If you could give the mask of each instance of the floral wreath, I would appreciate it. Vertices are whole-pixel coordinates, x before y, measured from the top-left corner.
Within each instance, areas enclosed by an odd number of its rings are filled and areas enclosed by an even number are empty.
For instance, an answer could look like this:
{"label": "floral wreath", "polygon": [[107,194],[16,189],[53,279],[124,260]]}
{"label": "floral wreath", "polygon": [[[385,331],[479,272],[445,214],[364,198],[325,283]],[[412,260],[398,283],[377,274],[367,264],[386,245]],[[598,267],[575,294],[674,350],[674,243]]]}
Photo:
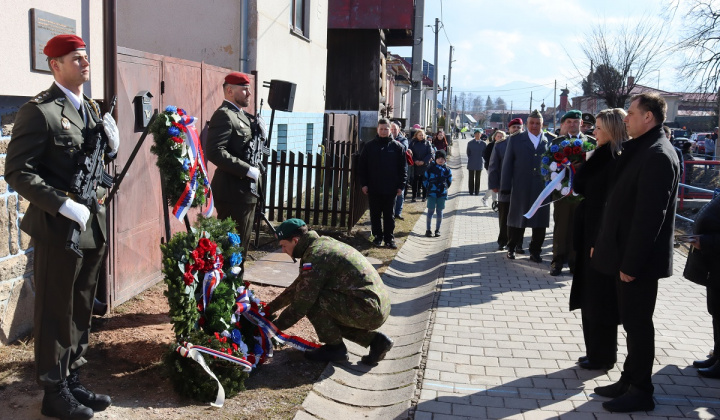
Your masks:
{"label": "floral wreath", "polygon": [[546,186],[556,179],[567,167],[570,176],[564,176],[561,182],[555,185],[555,190],[562,196],[556,198],[569,197],[578,197],[578,195],[573,189],[572,183],[576,166],[586,161],[587,152],[594,150],[596,146],[590,142],[579,139],[569,140],[565,139],[558,144],[551,145],[543,156],[541,162],[541,174],[546,180],[545,184]]}

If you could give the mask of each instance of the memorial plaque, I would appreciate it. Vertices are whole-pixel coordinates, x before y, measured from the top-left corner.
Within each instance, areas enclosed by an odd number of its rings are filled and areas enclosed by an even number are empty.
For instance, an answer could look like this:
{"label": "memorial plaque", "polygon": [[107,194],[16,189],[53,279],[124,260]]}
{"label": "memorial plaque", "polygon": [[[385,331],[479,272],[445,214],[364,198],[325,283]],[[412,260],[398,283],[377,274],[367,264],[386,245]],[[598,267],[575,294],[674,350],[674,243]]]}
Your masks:
{"label": "memorial plaque", "polygon": [[46,56],[43,52],[45,45],[52,37],[62,34],[76,34],[76,23],[75,19],[68,18],[33,8],[31,9],[31,30],[32,52],[32,69],[39,71],[50,72]]}

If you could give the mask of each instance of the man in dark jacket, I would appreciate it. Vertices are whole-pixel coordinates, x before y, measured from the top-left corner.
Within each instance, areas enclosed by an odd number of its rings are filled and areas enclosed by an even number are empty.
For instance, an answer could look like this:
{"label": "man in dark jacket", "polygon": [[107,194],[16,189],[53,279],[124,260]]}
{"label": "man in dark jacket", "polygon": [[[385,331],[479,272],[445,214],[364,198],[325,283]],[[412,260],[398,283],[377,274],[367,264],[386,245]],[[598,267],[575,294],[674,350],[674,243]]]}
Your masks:
{"label": "man in dark jacket", "polygon": [[372,234],[375,246],[381,246],[384,238],[386,247],[397,249],[393,234],[395,225],[394,218],[394,208],[396,197],[401,196],[407,180],[407,166],[404,147],[391,137],[389,120],[383,118],[378,121],[377,136],[363,147],[359,158],[358,173],[359,180],[364,194],[368,195],[369,201]]}
{"label": "man in dark jacket", "polygon": [[[391,122],[391,132],[393,139],[401,144],[406,151],[409,147],[409,140],[404,136],[400,126],[397,122]],[[401,214],[404,204],[405,194],[405,190],[407,186],[407,182],[403,187],[403,191],[402,194],[396,197],[394,211],[394,219],[404,220]]]}
{"label": "man in dark jacket", "polygon": [[[499,233],[497,241],[499,246],[498,250],[502,251],[508,243],[508,234],[507,219],[509,210],[510,198],[510,194],[500,192],[500,183],[502,171],[502,166],[509,138],[522,131],[523,121],[519,118],[515,118],[509,122],[508,127],[509,133],[508,137],[504,137],[496,141],[490,156],[488,168],[488,186],[493,192],[497,193],[497,200],[499,228]],[[522,247],[522,234],[520,240],[514,251],[519,254],[524,254]]]}
{"label": "man in dark jacket", "polygon": [[620,379],[616,384],[595,388],[595,393],[615,399],[602,404],[605,409],[615,412],[648,411],[654,409],[653,390],[651,379],[654,356],[654,327],[652,319],[658,290],[658,279],[672,276],[673,239],[677,192],[680,172],[678,158],[661,127],[666,115],[667,105],[660,95],[644,93],[633,97],[625,121],[630,141],[625,142],[622,154],[618,159],[595,247],[591,254],[594,267],[599,271],[617,276],[618,303],[621,323],[627,334],[628,353]]}

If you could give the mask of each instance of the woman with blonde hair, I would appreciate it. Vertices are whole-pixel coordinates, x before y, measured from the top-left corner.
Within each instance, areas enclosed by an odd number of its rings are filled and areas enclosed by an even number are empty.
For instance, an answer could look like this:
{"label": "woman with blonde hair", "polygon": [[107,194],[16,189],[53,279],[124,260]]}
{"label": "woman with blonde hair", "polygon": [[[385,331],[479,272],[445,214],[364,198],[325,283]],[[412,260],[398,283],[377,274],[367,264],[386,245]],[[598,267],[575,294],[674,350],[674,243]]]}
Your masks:
{"label": "woman with blonde hair", "polygon": [[608,276],[594,269],[590,263],[607,195],[609,191],[610,177],[624,141],[628,140],[624,119],[627,114],[621,107],[601,111],[597,114],[594,135],[597,141],[597,149],[590,153],[585,163],[580,166],[574,179],[573,190],[585,197],[575,212],[574,244],[577,255],[570,296],[570,310],[581,309],[581,315],[586,354],[577,361],[581,368],[593,370],[610,370],[617,361],[617,330],[619,322],[619,316],[614,276]]}

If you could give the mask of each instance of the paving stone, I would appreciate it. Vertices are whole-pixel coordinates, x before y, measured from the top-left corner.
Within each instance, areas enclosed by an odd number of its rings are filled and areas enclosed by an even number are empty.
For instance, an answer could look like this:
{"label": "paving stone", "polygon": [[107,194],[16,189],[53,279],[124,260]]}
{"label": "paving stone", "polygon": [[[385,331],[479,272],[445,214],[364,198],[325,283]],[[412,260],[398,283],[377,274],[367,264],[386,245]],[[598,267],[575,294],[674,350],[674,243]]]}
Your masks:
{"label": "paving stone", "polygon": [[[412,381],[406,382],[402,388],[374,390],[356,388],[353,381],[350,386],[337,382],[333,379],[327,377],[314,384],[313,391],[337,402],[355,406],[383,407],[398,404],[409,400],[413,395]],[[383,379],[378,378],[381,384]]]}

